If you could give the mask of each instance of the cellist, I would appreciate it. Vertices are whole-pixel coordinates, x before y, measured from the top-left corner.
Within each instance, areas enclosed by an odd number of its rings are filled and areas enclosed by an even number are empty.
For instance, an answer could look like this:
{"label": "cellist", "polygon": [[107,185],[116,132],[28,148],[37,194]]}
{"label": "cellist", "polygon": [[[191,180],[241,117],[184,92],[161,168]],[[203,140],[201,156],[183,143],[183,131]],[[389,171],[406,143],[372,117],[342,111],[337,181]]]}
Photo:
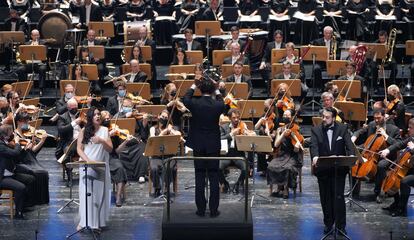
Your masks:
{"label": "cellist", "polygon": [[[411,157],[408,164],[411,168],[410,168],[405,176],[401,179],[400,184],[400,192],[394,195],[394,202],[390,205],[386,207],[383,207],[383,209],[389,211],[392,217],[401,216],[407,217],[407,205],[411,190],[411,187],[414,187],[414,169],[412,168],[413,164],[411,161],[413,157]],[[394,144],[380,152],[381,156],[384,158],[393,153],[403,150],[401,155],[400,153],[400,157],[407,152],[412,155],[414,154],[414,118],[410,118],[408,125],[408,131],[409,137],[400,142]]]}
{"label": "cellist", "polygon": [[396,126],[400,128],[400,129],[404,131],[406,130],[405,121],[405,106],[403,100],[403,98],[400,92],[400,90],[398,86],[394,84],[391,84],[387,89],[387,98],[384,102],[387,107],[386,112],[389,116],[389,118],[394,120]]}
{"label": "cellist", "polygon": [[[364,142],[373,134],[377,134],[383,137],[385,141],[388,146],[397,143],[401,141],[401,138],[398,127],[394,125],[386,123],[385,118],[385,109],[376,109],[373,114],[374,118],[374,121],[371,121],[366,128],[362,128],[354,133],[351,139],[353,143],[360,137],[364,136]],[[377,203],[382,203],[382,197],[380,196],[382,183],[386,175],[386,171],[391,163],[384,159],[380,159],[377,164],[377,172],[375,178],[375,186],[374,190],[375,196]],[[354,194],[358,194],[358,192],[354,192]]]}

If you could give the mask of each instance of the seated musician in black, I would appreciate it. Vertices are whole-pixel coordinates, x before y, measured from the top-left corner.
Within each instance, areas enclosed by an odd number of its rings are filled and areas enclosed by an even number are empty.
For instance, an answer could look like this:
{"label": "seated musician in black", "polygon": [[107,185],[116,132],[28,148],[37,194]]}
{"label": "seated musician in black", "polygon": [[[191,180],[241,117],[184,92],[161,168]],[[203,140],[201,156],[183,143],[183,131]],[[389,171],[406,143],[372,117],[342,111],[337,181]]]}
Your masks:
{"label": "seated musician in black", "polygon": [[[104,78],[108,73],[108,71],[105,65],[105,63],[103,59],[96,58],[94,57],[92,52],[89,51],[88,47],[83,46],[79,48],[78,58],[79,56],[78,62],[81,64],[96,64],[97,66],[99,81],[94,81],[97,79],[90,79],[92,84],[92,88],[95,94],[101,95],[101,87],[103,84]],[[74,78],[74,76],[71,77]]]}
{"label": "seated musician in black", "polygon": [[174,83],[170,83],[165,86],[164,91],[164,92],[161,98],[160,103],[167,106],[168,113],[173,116],[171,116],[171,123],[176,130],[182,130],[182,118],[184,113],[189,111],[184,105],[179,97],[176,96],[178,91],[177,88]]}
{"label": "seated musician in black", "polygon": [[20,145],[18,143],[14,145],[10,143],[14,140],[13,137],[13,128],[9,125],[1,125],[0,128],[0,189],[8,190],[12,190],[14,198],[15,206],[15,219],[24,219],[23,212],[25,204],[29,206],[32,204],[27,204],[28,200],[32,197],[33,191],[33,185],[35,181],[34,176],[20,172],[16,168],[16,162],[19,158],[22,150]]}
{"label": "seated musician in black", "polygon": [[[362,93],[366,93],[367,92],[367,88],[366,83],[364,78],[356,73],[356,64],[353,62],[347,62],[345,66],[346,66],[346,73],[338,78],[338,80],[357,80],[361,81],[361,85],[362,87],[361,91]],[[347,90],[346,88],[345,90]]]}
{"label": "seated musician in black", "polygon": [[236,26],[232,26],[230,29],[231,35],[231,39],[227,40],[225,44],[224,45],[224,49],[227,50],[231,50],[231,44],[233,43],[237,43],[239,44],[241,49],[244,49],[245,47],[246,41],[241,39],[240,38],[240,31],[238,27]]}
{"label": "seated musician in black", "polygon": [[[355,132],[351,138],[354,143],[359,137],[364,136],[363,139],[366,139],[372,135],[377,134],[384,138],[387,145],[390,145],[398,143],[401,141],[401,136],[399,130],[399,128],[393,125],[386,123],[385,118],[385,109],[378,109],[373,112],[374,120],[369,123],[367,127],[361,129]],[[375,186],[374,188],[375,198],[378,204],[382,202],[381,189],[382,183],[386,175],[386,171],[391,163],[385,159],[380,159],[377,165],[377,172],[375,178]],[[358,194],[357,190],[354,194]],[[395,159],[395,156],[390,157]]]}
{"label": "seated musician in black", "polygon": [[[146,46],[150,46],[151,48],[152,56],[156,56],[155,55],[156,48],[156,44],[155,41],[149,38],[148,37],[148,30],[146,26],[143,26],[139,28],[138,33],[139,38],[135,44],[141,47]],[[156,67],[156,62],[154,57],[152,57],[154,58],[150,61],[147,62],[151,64],[152,77],[151,88],[155,88],[157,78]]]}
{"label": "seated musician in black", "polygon": [[[381,64],[382,64],[383,59],[381,59],[377,58],[376,61],[372,61],[371,65],[373,77],[374,88],[377,88],[383,85],[385,80],[387,86],[394,84],[399,85],[400,83],[401,82],[397,82],[397,63],[395,57],[392,57],[390,62],[385,61],[384,66],[385,70],[390,70],[390,74],[389,77],[383,77],[379,79],[378,72],[382,72]],[[375,42],[375,43],[384,44],[391,44],[389,43],[388,42],[388,33],[382,30],[378,32],[378,38]],[[385,76],[387,76],[387,73],[385,73]]]}
{"label": "seated musician in black", "polygon": [[177,48],[175,51],[173,59],[173,63],[172,61],[171,65],[187,65],[189,64],[185,50],[182,48]]}
{"label": "seated musician in black", "polygon": [[186,28],[184,32],[185,40],[181,41],[178,46],[186,51],[202,50],[202,46],[198,41],[193,39],[193,30],[189,28]]}
{"label": "seated musician in black", "polygon": [[[14,9],[10,9],[9,13],[10,17],[6,19],[3,28],[4,31],[23,31],[26,35],[26,29],[27,29],[25,20],[19,16],[18,12]],[[7,72],[10,71],[10,67],[11,63],[14,59],[11,58],[16,56],[14,54],[12,57],[12,48],[9,46],[5,46],[4,51],[4,60],[5,68],[6,69],[2,70]]]}
{"label": "seated musician in black", "polygon": [[[226,82],[229,83],[247,83],[248,87],[248,98],[252,98],[251,97],[253,94],[253,89],[251,80],[250,76],[243,74],[243,63],[239,61],[238,61],[233,64],[233,74],[232,74],[226,78],[224,82],[220,81],[219,86],[220,89],[225,88],[225,82]],[[226,89],[229,90],[231,89]]]}
{"label": "seated musician in black", "polygon": [[[17,72],[19,80],[20,81],[27,81],[28,79],[28,73],[34,72],[39,74],[39,86],[40,90],[39,95],[42,96],[45,83],[46,75],[48,68],[46,64],[42,63],[42,61],[40,60],[27,60],[25,64],[23,64],[18,68]],[[38,30],[35,29],[31,31],[31,40],[25,44],[28,45],[33,45],[35,46],[39,45],[43,45],[46,43],[44,40],[40,39],[40,34]]]}
{"label": "seated musician in black", "polygon": [[237,43],[232,43],[231,46],[231,54],[233,54],[229,57],[224,58],[223,63],[224,64],[229,64],[233,65],[235,62],[239,61],[246,65],[249,65],[249,59],[244,55],[243,57],[240,51],[240,45]]}
{"label": "seated musician in black", "polygon": [[[414,170],[412,162],[408,162],[406,166],[408,165],[410,167],[406,175],[401,179],[400,184],[400,191],[394,195],[394,202],[389,206],[382,208],[389,211],[393,217],[400,216],[407,216],[407,207],[409,196],[410,198],[411,187],[414,187]],[[380,152],[382,158],[384,158],[391,154],[389,153],[399,152],[399,159],[407,153],[413,155],[414,153],[414,143],[413,139],[414,135],[414,118],[410,118],[408,125],[408,131],[409,137],[400,142],[396,143],[392,145]]]}
{"label": "seated musician in black", "polygon": [[130,76],[125,77],[121,78],[126,82],[128,83],[139,82],[146,82],[147,78],[147,74],[146,76],[145,72],[141,71],[140,68],[138,60],[132,59],[130,62],[130,66],[131,70],[130,72]]}
{"label": "seated musician in black", "polygon": [[[128,179],[138,179],[138,183],[145,183],[145,176],[147,175],[148,167],[148,159],[146,156],[142,156],[145,150],[145,144],[148,138],[149,134],[149,118],[148,114],[143,114],[141,119],[137,117],[136,118],[135,132],[131,133],[135,138],[129,141],[126,144],[125,148],[118,152],[119,158],[127,171]],[[113,116],[113,119],[124,118],[134,118],[136,113],[133,109],[133,104],[131,100],[126,97],[123,101],[121,109],[118,113]]]}
{"label": "seated musician in black", "polygon": [[[162,173],[164,170],[164,182],[167,178],[167,174],[164,168],[163,159],[159,156],[154,156],[150,158],[151,178],[155,192],[154,193],[154,197],[158,197],[164,189],[161,189]],[[167,110],[163,110],[158,117],[158,124],[150,128],[150,137],[156,136],[177,135],[181,136],[181,132],[174,129],[172,125],[168,123],[169,119],[169,114]],[[169,176],[173,176],[176,175],[176,162],[172,162],[171,167],[172,171]],[[165,158],[172,157],[170,156],[165,156]]]}
{"label": "seated musician in black", "polygon": [[123,81],[116,81],[114,85],[116,94],[108,99],[106,107],[106,109],[112,116],[118,113],[121,108],[123,101],[123,100],[126,96],[126,83]]}
{"label": "seated musician in black", "polygon": [[389,119],[393,119],[397,127],[404,132],[406,131],[405,113],[406,111],[405,106],[403,101],[403,97],[398,86],[394,84],[391,84],[387,89],[387,101],[385,101],[386,109]]}
{"label": "seated musician in black", "polygon": [[64,114],[67,110],[67,102],[72,98],[75,96],[75,89],[73,85],[71,84],[66,84],[64,87],[64,94],[61,98],[57,100],[55,104],[56,106],[56,112],[60,115]]}
{"label": "seated musician in black", "polygon": [[208,8],[203,12],[202,17],[201,17],[203,21],[218,21],[221,16],[222,16],[223,12],[222,6],[220,6],[220,0],[211,0]]}

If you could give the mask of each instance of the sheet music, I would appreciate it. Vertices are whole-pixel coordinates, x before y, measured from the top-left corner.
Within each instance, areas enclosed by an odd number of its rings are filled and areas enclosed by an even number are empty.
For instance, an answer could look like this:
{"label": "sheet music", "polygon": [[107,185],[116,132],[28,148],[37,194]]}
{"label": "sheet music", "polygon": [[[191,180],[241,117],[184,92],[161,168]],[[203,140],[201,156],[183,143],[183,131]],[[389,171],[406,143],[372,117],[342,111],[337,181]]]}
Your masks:
{"label": "sheet music", "polygon": [[74,24],[78,24],[79,22],[79,17],[77,16],[72,16],[72,23]]}
{"label": "sheet music", "polygon": [[286,21],[290,19],[291,18],[287,15],[282,16],[280,17],[272,15],[269,15],[269,19],[271,20],[278,21]]}
{"label": "sheet music", "polygon": [[343,18],[343,16],[341,15],[327,14],[323,14],[324,17],[334,17]]}
{"label": "sheet music", "polygon": [[315,18],[315,16],[311,16],[303,14],[302,12],[296,11],[293,16],[295,18],[300,19],[304,21],[308,21],[313,22]]}
{"label": "sheet music", "polygon": [[256,15],[254,16],[241,16],[239,21],[242,22],[261,22],[261,17],[260,15]]}
{"label": "sheet music", "polygon": [[376,15],[375,18],[377,20],[396,20],[396,16],[394,15],[388,16],[384,16]]}
{"label": "sheet music", "polygon": [[155,18],[155,21],[160,21],[164,20],[175,21],[175,18],[171,16],[159,16]]}

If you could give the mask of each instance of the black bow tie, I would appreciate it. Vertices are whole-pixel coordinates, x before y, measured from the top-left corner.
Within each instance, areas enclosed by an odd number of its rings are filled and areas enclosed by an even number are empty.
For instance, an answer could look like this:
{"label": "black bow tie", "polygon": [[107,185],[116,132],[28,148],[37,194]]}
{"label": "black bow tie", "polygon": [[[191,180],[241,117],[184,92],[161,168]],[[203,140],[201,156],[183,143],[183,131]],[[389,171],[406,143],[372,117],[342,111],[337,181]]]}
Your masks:
{"label": "black bow tie", "polygon": [[331,130],[333,131],[334,129],[334,125],[332,123],[332,125],[328,127],[324,127],[325,132],[326,131]]}

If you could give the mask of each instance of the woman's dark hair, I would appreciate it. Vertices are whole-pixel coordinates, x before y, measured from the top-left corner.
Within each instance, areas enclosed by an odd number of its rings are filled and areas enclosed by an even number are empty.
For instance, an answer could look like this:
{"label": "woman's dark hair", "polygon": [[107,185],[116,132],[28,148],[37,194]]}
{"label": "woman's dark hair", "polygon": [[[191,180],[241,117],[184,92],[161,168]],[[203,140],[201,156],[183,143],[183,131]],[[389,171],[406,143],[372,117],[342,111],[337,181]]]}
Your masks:
{"label": "woman's dark hair", "polygon": [[94,113],[97,108],[93,106],[87,111],[86,118],[87,116],[87,122],[84,129],[84,135],[83,139],[82,144],[88,144],[90,140],[95,134],[96,129],[95,128],[93,123]]}
{"label": "woman's dark hair", "polygon": [[182,48],[177,48],[177,50],[175,52],[172,65],[178,65],[179,61],[178,63],[178,58],[177,56],[179,52],[183,53],[184,56],[183,60],[183,64],[186,65],[188,64],[187,56],[184,49]]}
{"label": "woman's dark hair", "polygon": [[75,75],[76,69],[79,65],[81,68],[81,75],[83,75],[84,74],[82,65],[80,65],[82,64],[78,62],[74,64],[73,65],[71,71],[71,75],[70,75],[72,79],[72,80],[76,80]]}
{"label": "woman's dark hair", "polygon": [[139,61],[139,63],[143,63],[144,61],[143,59],[141,47],[138,45],[134,45],[131,50],[130,58],[131,60],[134,59],[134,53],[133,53],[135,48],[138,48],[139,52],[138,57],[138,59],[135,59]]}
{"label": "woman's dark hair", "polygon": [[10,102],[10,101],[13,97],[13,95],[17,92],[13,91],[11,91],[7,93],[6,97],[8,102]]}
{"label": "woman's dark hair", "polygon": [[84,60],[82,54],[82,52],[88,52],[88,56],[89,55],[89,51],[88,47],[82,46],[79,48],[79,52],[78,57],[80,62],[82,62]]}

